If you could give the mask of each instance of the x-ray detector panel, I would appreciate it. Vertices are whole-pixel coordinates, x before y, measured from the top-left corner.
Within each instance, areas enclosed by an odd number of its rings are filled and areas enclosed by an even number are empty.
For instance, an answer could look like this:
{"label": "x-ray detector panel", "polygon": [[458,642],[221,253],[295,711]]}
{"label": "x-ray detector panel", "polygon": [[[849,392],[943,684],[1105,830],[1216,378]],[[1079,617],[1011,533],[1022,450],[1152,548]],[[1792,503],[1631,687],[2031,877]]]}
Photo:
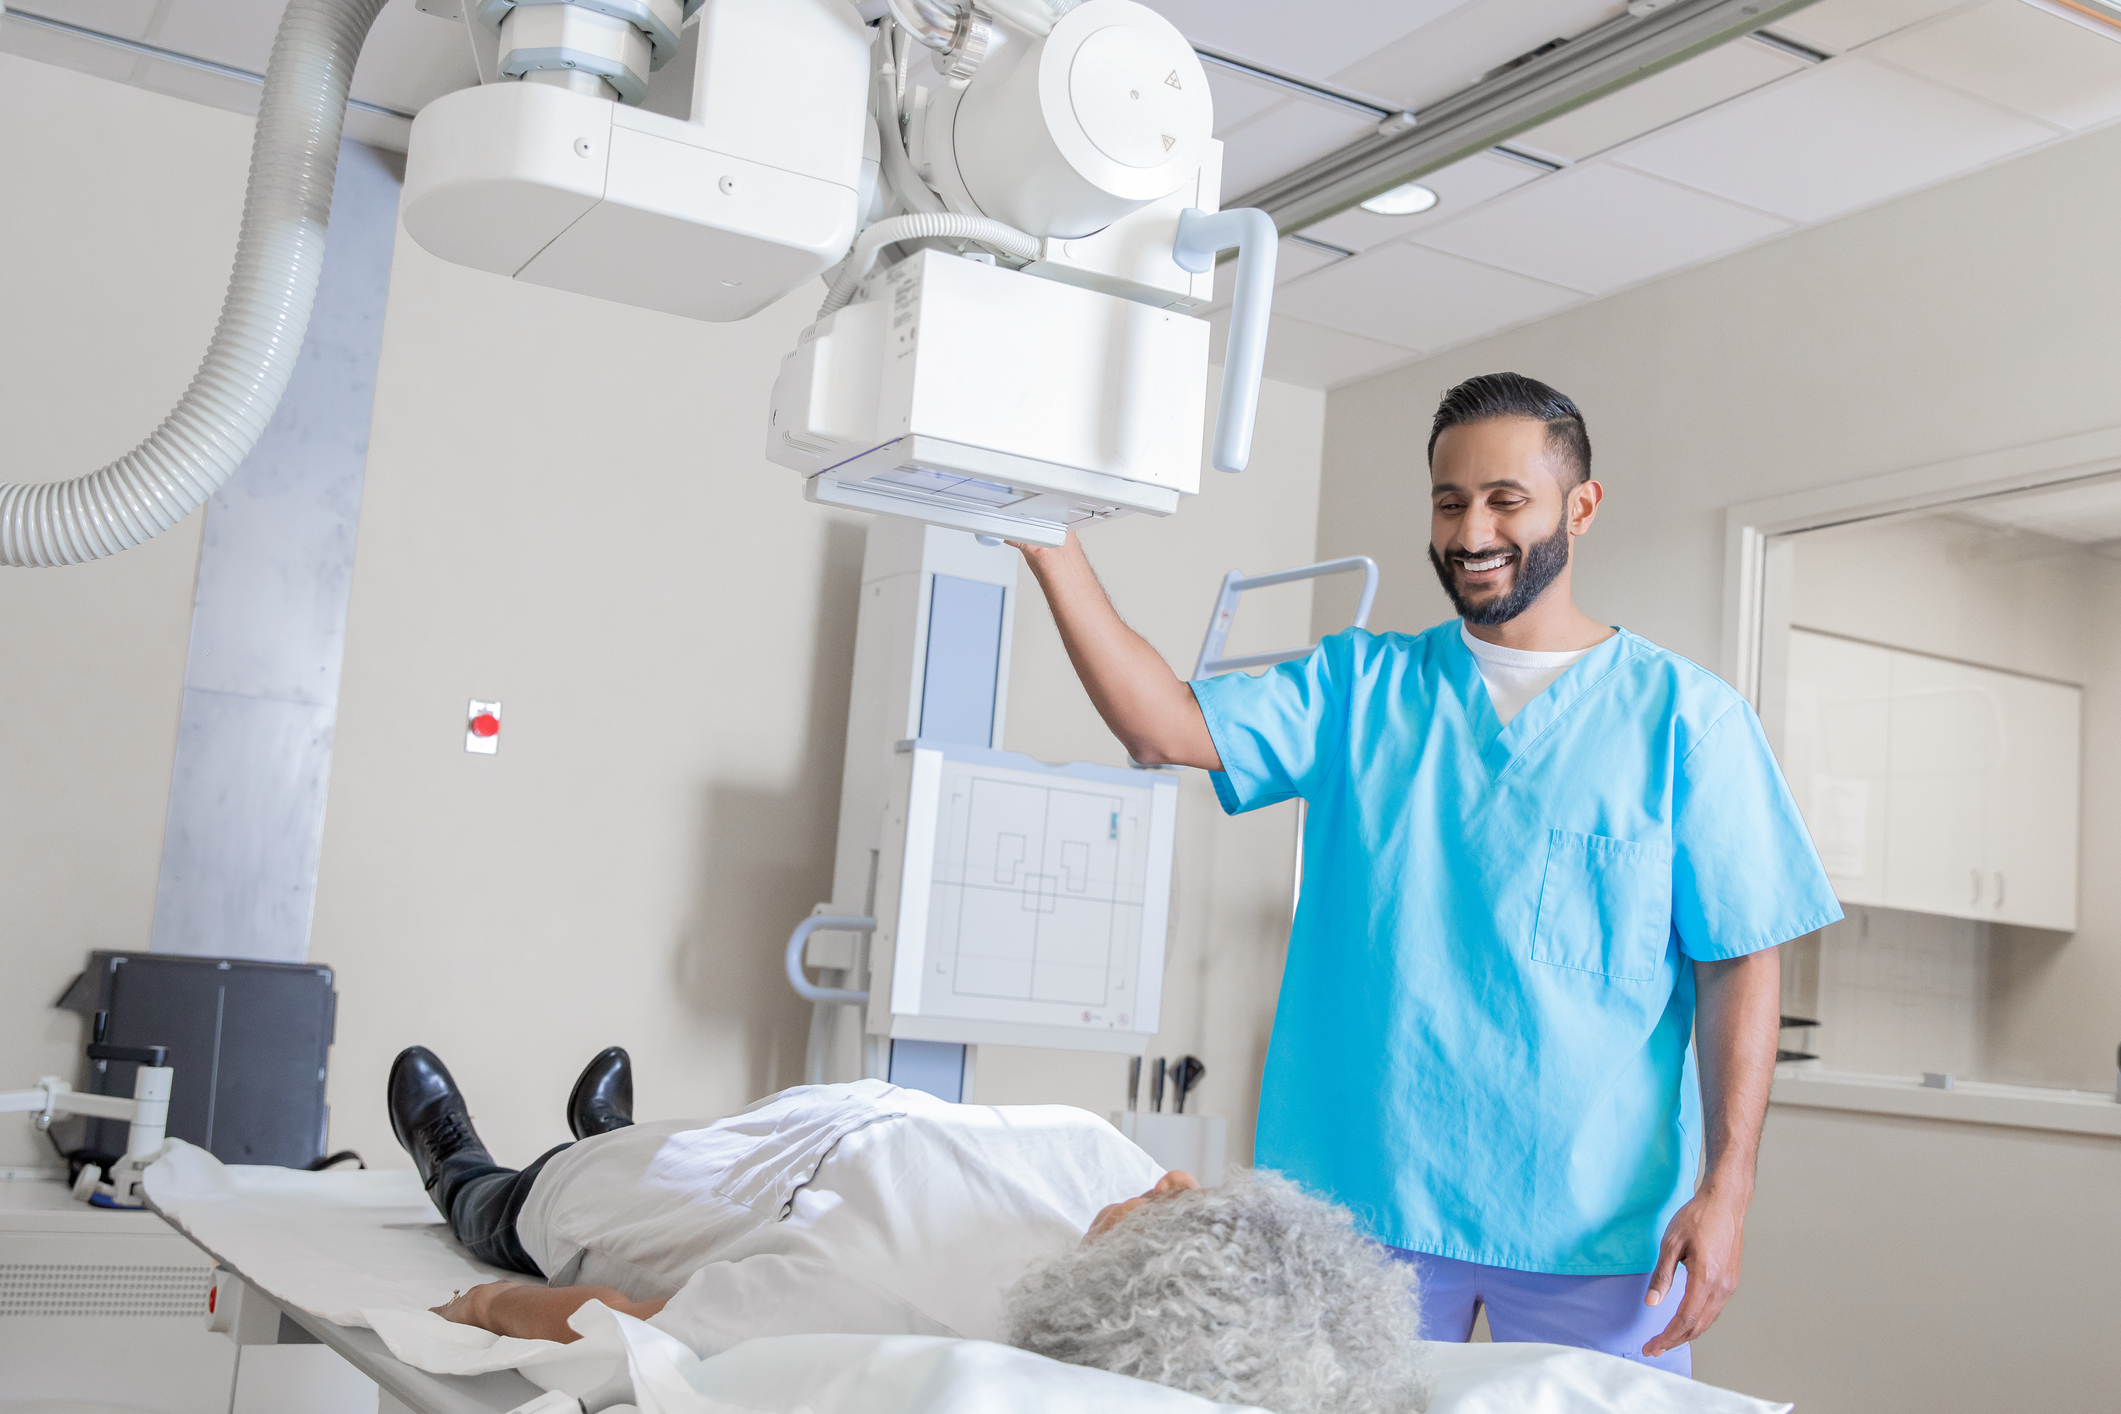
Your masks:
{"label": "x-ray detector panel", "polygon": [[870,1030],[896,1037],[1138,1052],[1158,1029],[1177,789],[1170,775],[1081,764],[1052,767],[1020,754],[920,741],[903,746],[895,763],[879,879],[873,976],[890,978],[888,1009],[871,1002]]}

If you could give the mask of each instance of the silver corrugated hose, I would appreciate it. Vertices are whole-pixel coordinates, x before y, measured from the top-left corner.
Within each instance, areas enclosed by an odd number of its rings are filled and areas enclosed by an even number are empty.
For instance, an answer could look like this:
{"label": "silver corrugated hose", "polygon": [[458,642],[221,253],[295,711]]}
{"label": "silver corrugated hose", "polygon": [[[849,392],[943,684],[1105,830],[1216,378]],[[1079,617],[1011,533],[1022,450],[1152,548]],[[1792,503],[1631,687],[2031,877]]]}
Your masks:
{"label": "silver corrugated hose", "polygon": [[264,80],[238,247],[222,314],[199,370],[173,411],[140,446],[101,470],[66,482],[0,485],[0,565],[43,567],[86,562],[132,547],[169,528],[203,504],[243,462],[267,426],[295,369],[318,286],[350,78],[363,42],[385,0],[291,0],[280,24]]}

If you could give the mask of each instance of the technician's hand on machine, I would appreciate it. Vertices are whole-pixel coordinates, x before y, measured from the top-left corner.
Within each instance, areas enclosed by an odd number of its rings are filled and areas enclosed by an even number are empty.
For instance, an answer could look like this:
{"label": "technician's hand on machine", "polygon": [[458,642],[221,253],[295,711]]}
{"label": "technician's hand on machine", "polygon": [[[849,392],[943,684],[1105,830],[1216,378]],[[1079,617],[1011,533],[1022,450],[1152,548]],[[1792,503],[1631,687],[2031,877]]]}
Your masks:
{"label": "technician's hand on machine", "polygon": [[1176,675],[1153,647],[1122,621],[1098,581],[1073,531],[1061,548],[1051,548],[1011,541],[1025,556],[1048,601],[1072,663],[1101,716],[1138,764],[1181,765],[1221,771],[1223,765],[1192,689]]}

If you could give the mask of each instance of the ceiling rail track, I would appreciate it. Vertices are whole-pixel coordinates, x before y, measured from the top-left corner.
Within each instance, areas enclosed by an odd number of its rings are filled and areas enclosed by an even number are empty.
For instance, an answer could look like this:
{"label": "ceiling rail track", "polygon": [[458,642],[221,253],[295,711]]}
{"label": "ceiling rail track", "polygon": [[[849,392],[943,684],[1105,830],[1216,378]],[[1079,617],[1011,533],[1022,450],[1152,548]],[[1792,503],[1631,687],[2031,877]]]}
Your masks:
{"label": "ceiling rail track", "polygon": [[1230,207],[1254,206],[1266,210],[1284,234],[1292,233],[1379,194],[1502,143],[1506,139],[1723,44],[1739,39],[1811,4],[1815,0],[1677,0],[1662,7],[1618,17],[1544,53],[1504,69],[1422,111],[1416,126],[1395,135],[1368,135],[1304,167],[1225,202]]}
{"label": "ceiling rail track", "polygon": [[[28,11],[0,3],[0,19],[11,20],[90,41],[146,57],[262,87],[265,76],[256,72]],[[409,120],[416,115],[355,98],[348,98],[348,106],[355,110]]]}

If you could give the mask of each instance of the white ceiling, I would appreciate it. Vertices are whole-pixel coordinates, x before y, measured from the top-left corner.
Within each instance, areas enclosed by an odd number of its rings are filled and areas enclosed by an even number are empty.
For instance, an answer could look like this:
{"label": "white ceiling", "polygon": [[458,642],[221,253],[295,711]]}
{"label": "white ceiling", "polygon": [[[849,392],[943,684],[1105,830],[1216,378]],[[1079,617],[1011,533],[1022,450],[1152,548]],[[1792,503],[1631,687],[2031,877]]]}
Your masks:
{"label": "white ceiling", "polygon": [[[1341,259],[1286,240],[1268,355],[1269,375],[1314,387],[1340,385],[1962,174],[2121,117],[2121,40],[2016,0],[1822,0],[1772,26],[1772,32],[1828,56],[1819,64],[1752,40],[1726,45],[1511,140],[1509,145],[1557,164],[1545,173],[1489,153],[1423,179],[1441,198],[1428,213],[1399,219],[1344,212],[1302,234],[1356,253]],[[1395,88],[1389,57],[1463,33],[1505,0],[1469,0],[1345,68],[1308,75],[1420,109],[1414,88]],[[1301,98],[1225,125],[1231,172],[1270,167],[1247,154],[1252,135]],[[1513,11],[1600,19],[1600,7],[1517,4]]]}
{"label": "white ceiling", "polygon": [[[2018,0],[1821,0],[1772,26],[1773,32],[1828,57],[1820,64],[1752,40],[1725,45],[1510,141],[1551,167],[1484,153],[1424,179],[1441,198],[1429,213],[1394,219],[1350,211],[1316,224],[1282,246],[1268,373],[1306,386],[1333,387],[1770,239],[2121,118],[2121,41]],[[1198,43],[1415,112],[1546,41],[1574,36],[1625,11],[1615,0],[1228,0],[1146,0]],[[1363,115],[1211,66],[1228,199],[1337,148],[1370,130]],[[15,0],[18,7],[247,71],[263,70],[284,0]],[[392,0],[380,17],[353,80],[355,98],[402,115],[475,80],[461,26]],[[0,48],[237,111],[255,111],[255,85],[10,21],[0,25]],[[348,134],[402,149],[405,119],[356,110]]]}

